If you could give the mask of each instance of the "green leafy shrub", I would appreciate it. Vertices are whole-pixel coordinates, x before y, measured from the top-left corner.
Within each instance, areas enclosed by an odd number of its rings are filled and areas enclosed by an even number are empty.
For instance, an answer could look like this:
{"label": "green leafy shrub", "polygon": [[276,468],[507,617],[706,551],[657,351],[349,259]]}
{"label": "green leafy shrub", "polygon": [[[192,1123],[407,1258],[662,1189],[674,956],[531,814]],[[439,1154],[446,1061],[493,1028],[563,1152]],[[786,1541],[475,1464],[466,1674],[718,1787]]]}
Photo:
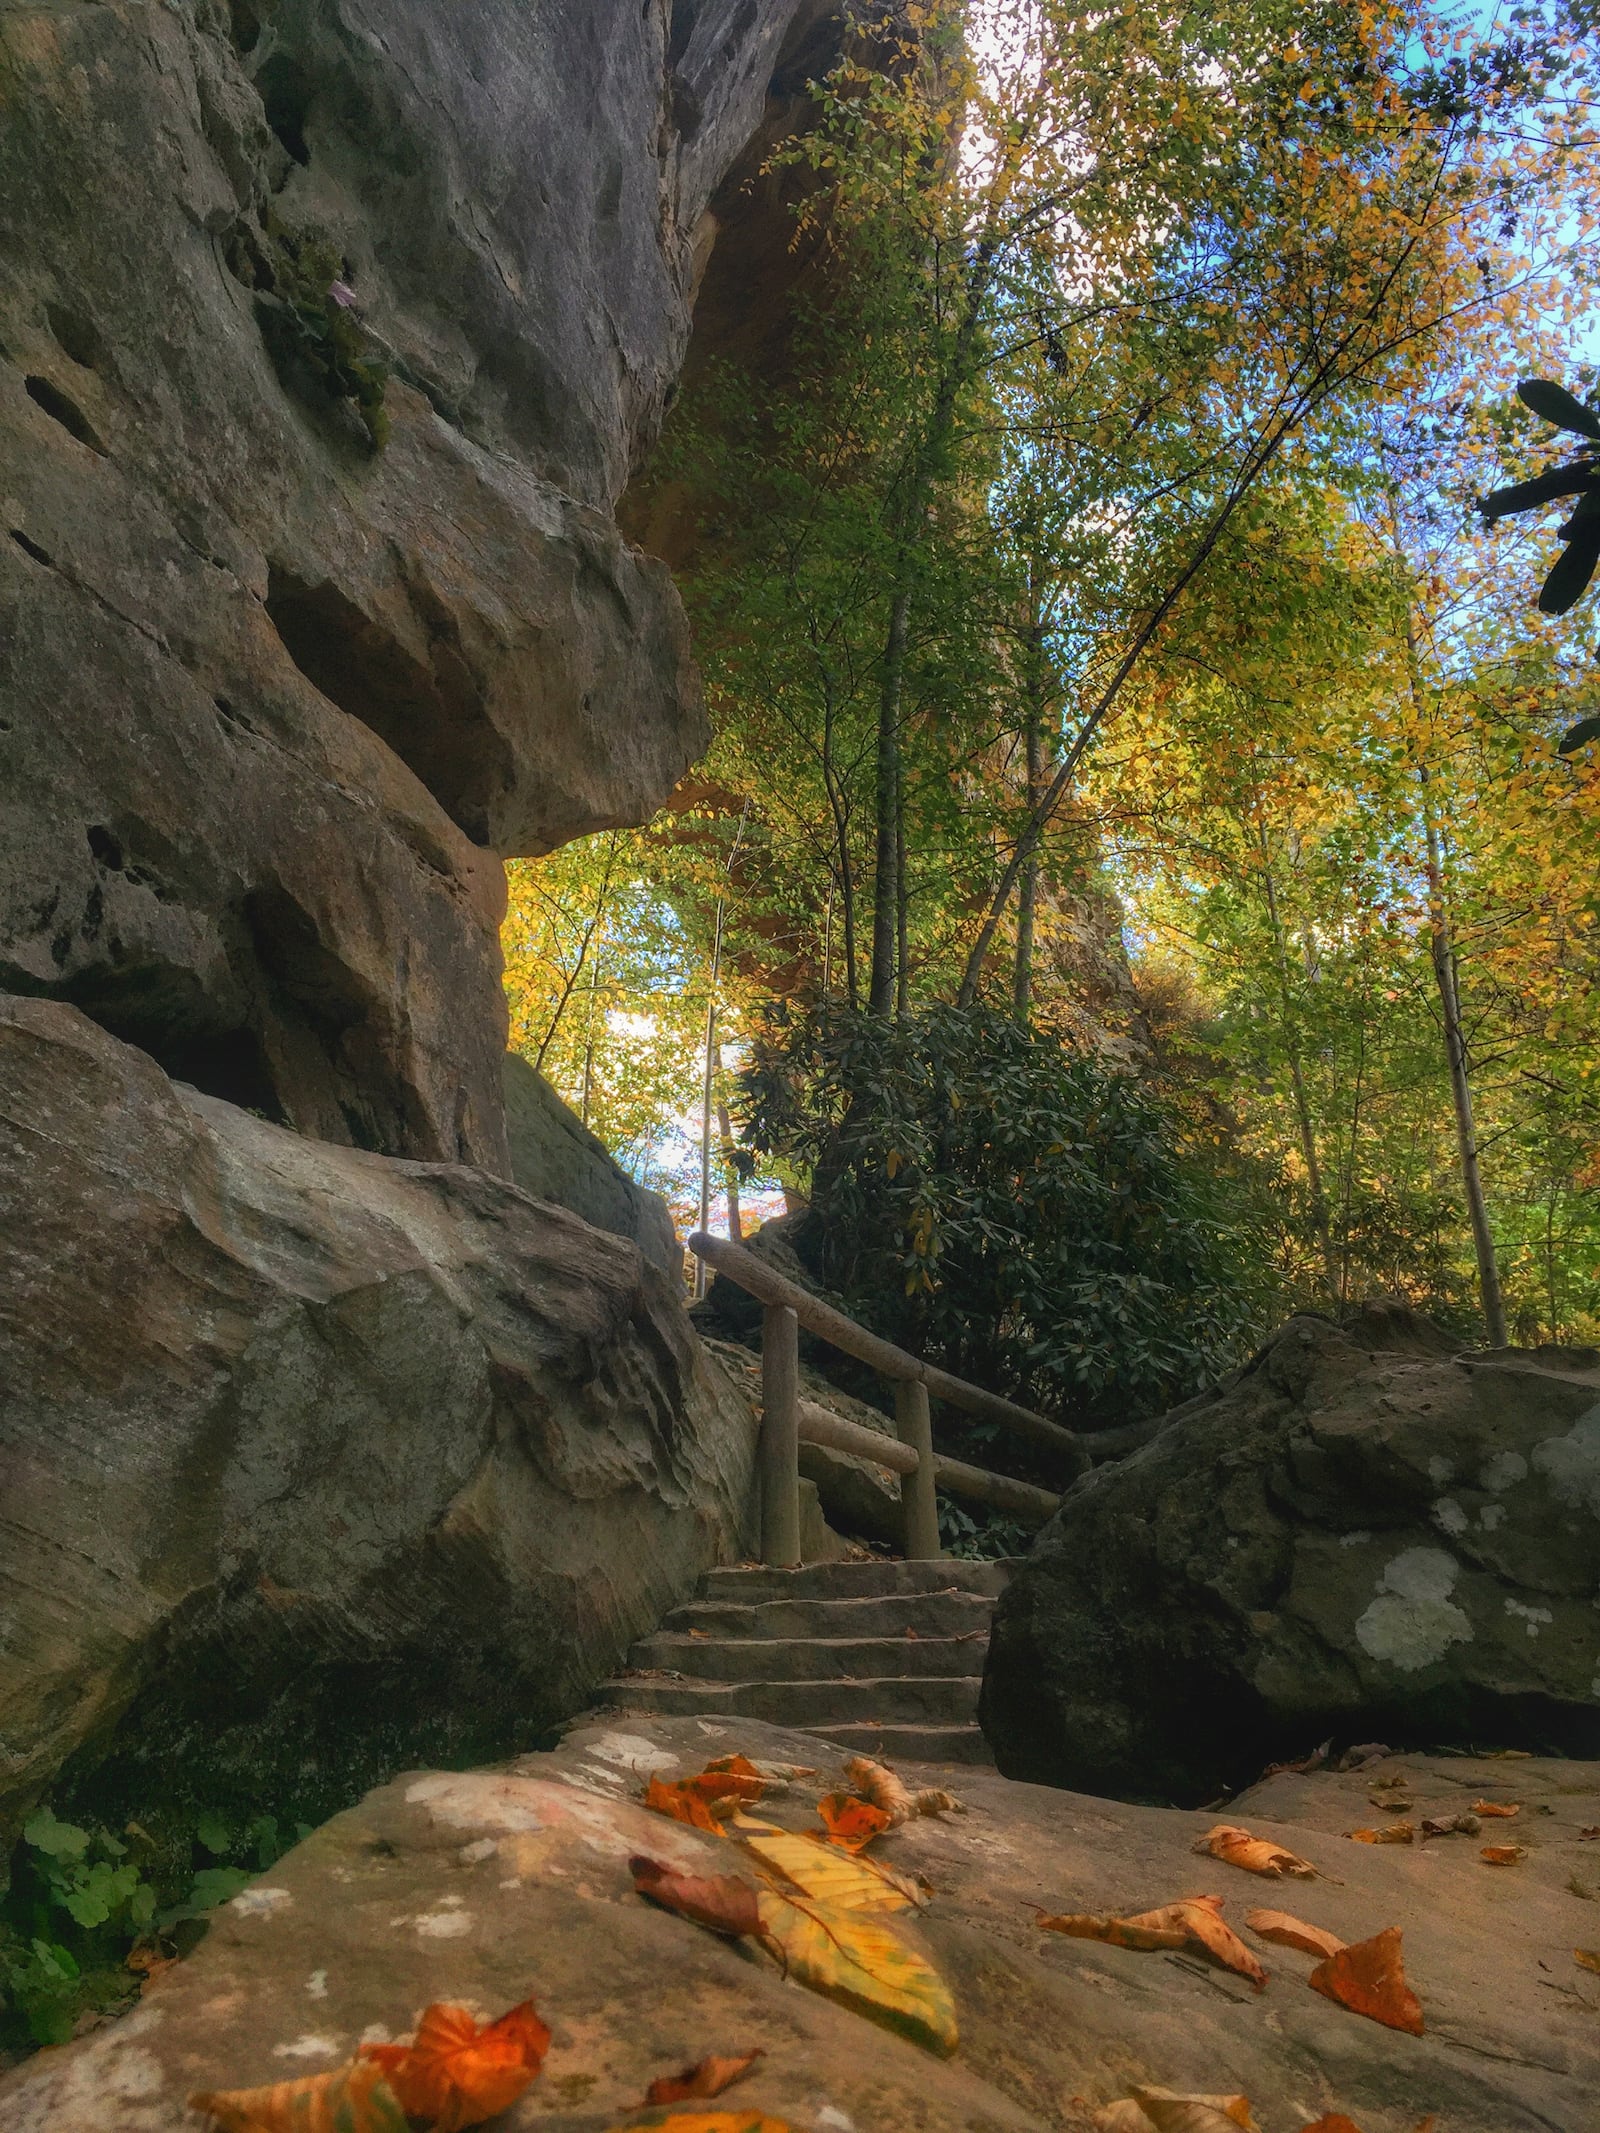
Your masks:
{"label": "green leafy shrub", "polygon": [[774,1006],[743,1077],[743,1138],[749,1161],[775,1164],[808,1186],[812,1214],[798,1243],[818,1278],[865,1324],[957,1373],[1083,1428],[1135,1420],[1191,1396],[1236,1362],[1263,1319],[1269,1289],[1248,1213],[1181,1151],[1169,1120],[1135,1080],[989,1009],[934,1008],[897,1021],[833,1005],[806,1011]]}
{"label": "green leafy shrub", "polygon": [[139,1984],[127,1958],[141,1948],[156,1956],[178,1952],[192,1943],[207,1912],[234,1896],[309,1830],[302,1823],[286,1834],[272,1815],[260,1815],[237,1827],[210,1813],[160,1839],[135,1822],[121,1836],[62,1820],[43,1807],[27,1821],[0,1907],[0,2054],[66,2041],[85,2011],[110,2011],[135,1995]]}

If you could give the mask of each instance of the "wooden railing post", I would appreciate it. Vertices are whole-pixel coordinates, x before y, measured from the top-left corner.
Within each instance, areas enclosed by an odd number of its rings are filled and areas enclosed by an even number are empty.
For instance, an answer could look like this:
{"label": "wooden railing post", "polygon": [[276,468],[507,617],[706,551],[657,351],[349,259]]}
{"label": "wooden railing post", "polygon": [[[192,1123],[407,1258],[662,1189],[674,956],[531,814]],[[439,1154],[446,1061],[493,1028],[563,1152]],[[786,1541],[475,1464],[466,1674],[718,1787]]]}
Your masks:
{"label": "wooden railing post", "polygon": [[938,1526],[935,1461],[927,1387],[919,1381],[898,1381],[895,1387],[897,1433],[901,1441],[918,1452],[917,1470],[901,1477],[901,1492],[904,1521],[904,1551],[907,1559],[938,1559],[941,1554]]}
{"label": "wooden railing post", "polygon": [[793,1308],[770,1304],[764,1310],[762,1360],[763,1408],[757,1459],[760,1493],[763,1562],[771,1567],[790,1567],[800,1563],[798,1345],[798,1320]]}

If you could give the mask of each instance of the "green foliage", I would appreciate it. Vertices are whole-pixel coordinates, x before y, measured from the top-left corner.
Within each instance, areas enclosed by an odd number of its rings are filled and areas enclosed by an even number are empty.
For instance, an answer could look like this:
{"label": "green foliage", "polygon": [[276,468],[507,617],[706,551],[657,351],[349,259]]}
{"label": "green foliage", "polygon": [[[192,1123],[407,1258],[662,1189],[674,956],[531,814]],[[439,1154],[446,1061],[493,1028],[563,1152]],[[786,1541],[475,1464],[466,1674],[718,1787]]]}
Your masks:
{"label": "green foliage", "polygon": [[744,1079],[746,1147],[809,1176],[821,1278],[871,1327],[957,1372],[1083,1427],[1138,1418],[1192,1395],[1234,1362],[1260,1322],[1264,1291],[1242,1207],[1226,1208],[1198,1165],[1180,1153],[1163,1112],[1133,1078],[983,1007],[967,1012],[942,1007],[894,1020],[834,1007],[803,1013],[776,1007]]}
{"label": "green foliage", "polygon": [[[64,1821],[43,1807],[27,1821],[0,1907],[0,2050],[65,2042],[85,2011],[109,2011],[132,1997],[138,1985],[127,1958],[137,1949],[158,1957],[191,1942],[207,1913],[233,1897],[310,1830],[302,1823],[286,1834],[272,1815],[259,1815],[237,1829],[211,1812],[159,1839],[138,1823],[130,1823],[123,1837]],[[196,1852],[207,1854],[210,1863],[196,1865]]]}

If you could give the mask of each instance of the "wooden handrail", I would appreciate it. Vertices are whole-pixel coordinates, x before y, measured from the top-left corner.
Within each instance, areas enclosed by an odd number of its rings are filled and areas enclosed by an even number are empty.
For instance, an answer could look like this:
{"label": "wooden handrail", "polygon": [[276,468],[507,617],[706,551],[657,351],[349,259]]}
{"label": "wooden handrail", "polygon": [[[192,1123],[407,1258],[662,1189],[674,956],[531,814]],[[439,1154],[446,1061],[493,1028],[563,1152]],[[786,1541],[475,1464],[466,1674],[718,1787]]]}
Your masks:
{"label": "wooden handrail", "polygon": [[[917,1471],[920,1461],[917,1451],[888,1434],[860,1425],[815,1402],[803,1399],[798,1402],[799,1441],[839,1450],[873,1462],[901,1476]],[[1042,1525],[1057,1509],[1061,1498],[1053,1492],[936,1454],[934,1464],[936,1483],[948,1493],[984,1503],[1014,1515],[1026,1522]]]}
{"label": "wooden handrail", "polygon": [[1051,1449],[1069,1463],[1073,1479],[1089,1468],[1089,1457],[1074,1433],[1030,1410],[924,1362],[863,1327],[815,1295],[785,1277],[745,1247],[697,1231],[687,1240],[691,1252],[768,1306],[788,1307],[811,1333],[895,1381],[923,1385],[929,1395]]}

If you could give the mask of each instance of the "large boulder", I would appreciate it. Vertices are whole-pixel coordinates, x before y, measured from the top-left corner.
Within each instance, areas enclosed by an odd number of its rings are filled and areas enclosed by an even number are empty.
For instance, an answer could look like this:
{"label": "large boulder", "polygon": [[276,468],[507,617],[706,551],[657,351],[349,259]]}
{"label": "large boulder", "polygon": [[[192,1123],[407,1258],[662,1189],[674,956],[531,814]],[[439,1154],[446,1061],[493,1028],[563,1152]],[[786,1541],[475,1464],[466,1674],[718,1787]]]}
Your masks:
{"label": "large boulder", "polygon": [[[539,2080],[494,2125],[508,2133],[590,2133],[657,2122],[640,2109],[648,2084],[710,2054],[762,2056],[697,2125],[779,2125],[822,2133],[1095,2133],[1098,2112],[1140,2085],[1247,2095],[1265,2133],[1356,2124],[1367,2133],[1412,2133],[1431,2113],[1448,2133],[1575,2133],[1593,2127],[1600,2054],[1591,1983],[1571,1953],[1596,1908],[1570,1892],[1596,1875],[1579,1830],[1600,1812],[1600,1767],[1458,1761],[1403,1771],[1423,1807],[1451,1812],[1515,1774],[1529,1856],[1514,1872],[1488,1872],[1461,1836],[1414,1856],[1345,1842],[1373,1777],[1400,1778],[1392,1764],[1351,1780],[1319,1775],[1235,1804],[1253,1829],[1309,1857],[1328,1877],[1280,1889],[1191,1852],[1213,1817],[1133,1807],[1010,1783],[990,1770],[906,1766],[911,1785],[955,1786],[968,1812],[916,1818],[879,1840],[869,1857],[922,1882],[927,1908],[866,1916],[938,1970],[954,2004],[958,2046],[943,2059],[862,2011],[863,1987],[840,1963],[837,2000],[809,1989],[770,1955],[711,1933],[637,1895],[628,1861],[641,1853],[690,1876],[760,1873],[739,1841],[689,1828],[641,1805],[647,1778],[682,1779],[732,1751],[799,1772],[757,1812],[792,1831],[817,1830],[817,1797],[839,1781],[839,1751],[763,1723],[633,1717],[584,1724],[558,1747],[495,1771],[407,1773],[318,1830],[219,1913],[199,1951],[155,1980],[133,2012],[0,2078],[0,2133],[199,2133],[187,2096],[332,2071],[364,2041],[407,2037],[429,2001],[465,2001],[487,2017],[532,1996],[553,2037]],[[1214,1889],[1238,1929],[1257,1904],[1282,1904],[1348,1942],[1400,1928],[1407,1981],[1422,2005],[1421,2036],[1383,2026],[1308,1988],[1313,1957],[1250,1937],[1268,1978],[1262,1990],[1184,1950],[1123,1948],[1040,1930],[1038,1909],[1131,1913],[1200,1888]]]}
{"label": "large boulder", "polygon": [[524,1746],[573,1710],[708,1566],[746,1552],[753,1509],[751,1420],[689,1330],[679,1290],[631,1244],[470,1168],[407,1162],[311,1141],[182,1085],[68,1006],[0,999],[0,1843],[52,1782],[91,1784],[130,1810],[142,1793],[340,1805],[382,1770]]}
{"label": "large boulder", "polygon": [[573,1210],[594,1226],[631,1239],[649,1261],[680,1283],[684,1257],[666,1201],[629,1177],[538,1071],[518,1054],[508,1051],[502,1064],[511,1177],[525,1192]]}
{"label": "large boulder", "polygon": [[1293,1318],[1223,1392],[1190,1405],[1132,1457],[1089,1473],[1069,1493],[999,1603],[980,1713],[1001,1768],[1008,1774],[1120,1796],[1204,1800],[1270,1761],[1304,1754],[1326,1736],[1409,1743],[1494,1743],[1600,1755],[1600,1354],[1586,1348],[1451,1354],[1442,1336],[1407,1313],[1388,1310],[1341,1328],[1314,1316]]}
{"label": "large boulder", "polygon": [[589,0],[563,7],[494,0],[113,0],[92,8],[19,0],[0,22],[0,773],[0,988],[72,1002],[185,1081],[328,1141],[508,1173],[501,1096],[500,855],[540,853],[587,831],[647,819],[708,738],[682,610],[667,569],[623,540],[614,508],[656,431],[689,339],[695,292],[725,224],[784,258],[789,223],[738,211],[775,137],[806,109],[805,83],[837,54],[841,24],[829,0]]}

